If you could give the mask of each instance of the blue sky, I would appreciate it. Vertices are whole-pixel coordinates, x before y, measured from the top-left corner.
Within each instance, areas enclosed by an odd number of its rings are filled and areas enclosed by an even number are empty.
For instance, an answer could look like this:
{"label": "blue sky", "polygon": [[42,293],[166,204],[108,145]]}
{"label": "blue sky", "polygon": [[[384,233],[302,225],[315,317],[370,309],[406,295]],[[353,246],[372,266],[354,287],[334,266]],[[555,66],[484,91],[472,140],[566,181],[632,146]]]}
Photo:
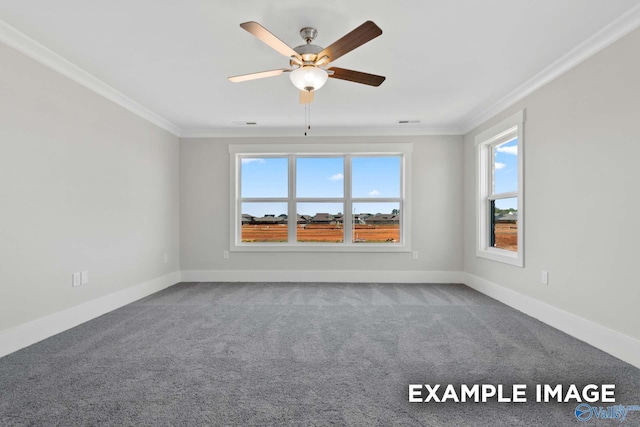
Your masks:
{"label": "blue sky", "polygon": [[[494,193],[500,193],[518,191],[518,141],[516,139],[494,147]],[[506,199],[496,202],[496,207],[502,209],[513,208],[517,208],[517,201],[514,197],[513,199]]]}
{"label": "blue sky", "polygon": [[[401,157],[352,157],[353,198],[387,198],[400,196],[400,183]],[[341,198],[344,194],[344,159],[340,157],[312,158],[296,158],[297,177],[296,181],[297,197],[312,198],[316,197],[331,198]],[[245,198],[254,197],[287,197],[287,168],[288,162],[287,158],[244,158],[241,163],[241,196]],[[244,203],[241,212],[257,216],[272,214],[277,215],[288,212],[285,203]],[[342,204],[330,203],[304,203],[298,205],[298,213],[304,215],[313,215],[320,212],[336,213],[345,211]],[[355,213],[391,213],[392,209],[399,209],[398,203],[354,203]]]}

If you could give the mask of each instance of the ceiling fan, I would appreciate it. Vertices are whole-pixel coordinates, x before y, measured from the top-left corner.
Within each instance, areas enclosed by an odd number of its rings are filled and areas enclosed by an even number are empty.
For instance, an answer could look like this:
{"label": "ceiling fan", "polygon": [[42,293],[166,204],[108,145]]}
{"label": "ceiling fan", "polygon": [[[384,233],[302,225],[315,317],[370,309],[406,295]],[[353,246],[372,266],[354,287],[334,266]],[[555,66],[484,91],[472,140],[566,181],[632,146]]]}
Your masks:
{"label": "ceiling fan", "polygon": [[312,44],[317,35],[317,29],[310,27],[301,28],[300,34],[306,44],[292,48],[278,38],[257,22],[251,21],[240,24],[241,27],[281,54],[289,58],[290,68],[284,68],[248,74],[229,77],[230,82],[239,82],[276,76],[289,72],[292,83],[300,90],[300,104],[306,104],[313,101],[314,92],[322,87],[329,77],[374,86],[378,86],[385,80],[384,76],[376,75],[352,70],[334,67],[327,68],[329,64],[344,55],[382,34],[382,30],[372,21],[367,21],[326,48]]}

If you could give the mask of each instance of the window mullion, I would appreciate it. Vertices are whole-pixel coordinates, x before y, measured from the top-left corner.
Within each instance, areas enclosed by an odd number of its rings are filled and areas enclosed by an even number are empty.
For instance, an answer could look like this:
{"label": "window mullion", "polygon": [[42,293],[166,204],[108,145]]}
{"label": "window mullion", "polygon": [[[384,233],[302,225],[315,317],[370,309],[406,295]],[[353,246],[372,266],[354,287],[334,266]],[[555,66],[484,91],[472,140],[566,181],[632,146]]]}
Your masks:
{"label": "window mullion", "polygon": [[291,155],[288,157],[289,167],[288,180],[289,178],[288,189],[288,243],[291,244],[297,242],[297,213],[296,190],[296,165],[295,156]]}
{"label": "window mullion", "polygon": [[369,197],[371,198],[352,198],[351,201],[353,203],[384,203],[401,202],[403,198],[375,198]]}
{"label": "window mullion", "polygon": [[353,228],[353,218],[352,187],[351,182],[352,178],[351,161],[351,155],[347,154],[344,158],[344,191],[343,189],[344,199],[343,228],[344,232],[344,243],[350,246],[353,242],[352,234]]}
{"label": "window mullion", "polygon": [[517,198],[519,194],[517,191],[515,192],[509,192],[505,193],[491,194],[488,198],[490,201],[503,199],[512,198]]}

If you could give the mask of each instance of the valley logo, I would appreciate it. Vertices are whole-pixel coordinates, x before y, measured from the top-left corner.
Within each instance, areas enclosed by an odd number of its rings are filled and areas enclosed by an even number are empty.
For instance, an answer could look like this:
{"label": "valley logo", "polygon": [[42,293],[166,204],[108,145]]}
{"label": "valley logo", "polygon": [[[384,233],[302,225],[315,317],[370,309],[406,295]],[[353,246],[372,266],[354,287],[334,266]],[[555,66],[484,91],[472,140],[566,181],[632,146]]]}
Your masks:
{"label": "valley logo", "polygon": [[627,414],[631,411],[640,411],[640,405],[617,405],[606,407],[595,407],[585,403],[582,403],[575,408],[575,416],[578,421],[588,421],[593,418],[600,419],[616,419],[622,421],[626,420]]}

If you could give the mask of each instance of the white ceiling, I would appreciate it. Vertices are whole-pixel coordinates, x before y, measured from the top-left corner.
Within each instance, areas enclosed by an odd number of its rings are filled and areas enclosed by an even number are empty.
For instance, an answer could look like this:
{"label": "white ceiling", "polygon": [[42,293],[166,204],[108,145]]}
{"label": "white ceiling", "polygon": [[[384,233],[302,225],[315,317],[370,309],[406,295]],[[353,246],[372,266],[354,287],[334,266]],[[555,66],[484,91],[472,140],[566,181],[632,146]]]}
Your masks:
{"label": "white ceiling", "polygon": [[[387,80],[378,88],[332,79],[317,92],[311,108],[312,131],[321,134],[388,134],[457,133],[465,131],[593,52],[638,26],[638,0],[406,0],[402,1],[326,0],[316,2],[248,0],[225,1],[197,0],[147,0],[98,2],[83,0],[0,0],[0,20],[79,67],[141,106],[170,123],[169,127],[184,135],[302,134],[305,115],[304,107],[298,104],[298,93],[286,75],[242,83],[229,83],[227,76],[285,67],[289,61],[238,27],[241,22],[256,20],[292,47],[303,43],[298,29],[311,25],[319,30],[315,44],[325,47],[367,20],[374,20],[384,34],[339,59],[332,65],[387,76]],[[420,124],[398,125],[398,120],[419,120]],[[250,128],[233,123],[255,121],[258,125]],[[3,41],[12,38],[7,33],[5,25]]]}

